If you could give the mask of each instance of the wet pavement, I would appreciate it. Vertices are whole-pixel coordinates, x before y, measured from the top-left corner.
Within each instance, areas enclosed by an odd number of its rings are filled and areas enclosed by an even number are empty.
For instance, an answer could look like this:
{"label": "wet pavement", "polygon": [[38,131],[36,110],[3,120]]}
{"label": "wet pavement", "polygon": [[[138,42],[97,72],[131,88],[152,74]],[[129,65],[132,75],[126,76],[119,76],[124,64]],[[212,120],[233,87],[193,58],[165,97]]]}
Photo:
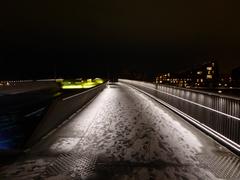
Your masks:
{"label": "wet pavement", "polygon": [[163,180],[168,179],[198,180],[217,179],[240,179],[240,161],[238,157],[209,137],[188,123],[180,117],[145,95],[123,84],[111,84],[101,93],[84,109],[61,127],[33,147],[24,155],[17,159],[15,163],[1,168],[0,179],[95,179],[152,180],[159,179]]}

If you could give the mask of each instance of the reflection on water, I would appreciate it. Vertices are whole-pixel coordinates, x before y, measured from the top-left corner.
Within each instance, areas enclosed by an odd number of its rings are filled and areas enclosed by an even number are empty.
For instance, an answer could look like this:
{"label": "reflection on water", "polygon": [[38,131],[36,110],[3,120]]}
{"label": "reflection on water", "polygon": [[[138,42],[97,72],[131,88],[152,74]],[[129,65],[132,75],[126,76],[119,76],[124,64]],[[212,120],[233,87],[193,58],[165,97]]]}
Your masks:
{"label": "reflection on water", "polygon": [[54,99],[67,97],[84,91],[85,90],[75,90],[53,91],[49,91],[45,90],[47,91],[42,91],[24,94],[20,94],[12,96],[3,96],[0,100],[0,150],[19,150],[23,149],[25,144],[30,137],[37,126],[43,117],[49,106]]}
{"label": "reflection on water", "polygon": [[29,109],[29,106],[28,108],[9,113],[0,114],[0,150],[19,149],[23,148],[24,144],[32,133],[43,116],[44,113],[47,108],[46,103],[45,105],[41,105],[35,106]]}
{"label": "reflection on water", "polygon": [[21,139],[23,138],[23,134],[19,132],[19,127],[17,127],[16,118],[16,116],[12,115],[1,115],[0,118],[0,149],[6,149],[16,147],[20,140]]}

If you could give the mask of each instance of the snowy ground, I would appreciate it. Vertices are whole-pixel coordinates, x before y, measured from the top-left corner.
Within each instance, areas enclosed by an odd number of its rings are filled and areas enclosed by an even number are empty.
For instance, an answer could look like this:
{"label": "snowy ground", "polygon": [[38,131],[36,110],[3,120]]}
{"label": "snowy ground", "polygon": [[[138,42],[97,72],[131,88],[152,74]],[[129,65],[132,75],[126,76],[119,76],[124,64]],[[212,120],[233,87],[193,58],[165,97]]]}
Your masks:
{"label": "snowy ground", "polygon": [[[9,166],[3,167],[0,177],[15,179],[99,179],[143,180],[158,179],[164,180],[167,179],[182,179],[197,180],[218,179],[207,167],[202,164],[199,157],[213,155],[220,152],[230,154],[227,150],[211,139],[187,123],[180,117],[144,95],[133,89],[121,84],[110,85],[85,109],[77,115],[68,123],[46,139],[33,147],[29,154],[21,158],[14,164]],[[56,171],[55,175],[52,171]]]}

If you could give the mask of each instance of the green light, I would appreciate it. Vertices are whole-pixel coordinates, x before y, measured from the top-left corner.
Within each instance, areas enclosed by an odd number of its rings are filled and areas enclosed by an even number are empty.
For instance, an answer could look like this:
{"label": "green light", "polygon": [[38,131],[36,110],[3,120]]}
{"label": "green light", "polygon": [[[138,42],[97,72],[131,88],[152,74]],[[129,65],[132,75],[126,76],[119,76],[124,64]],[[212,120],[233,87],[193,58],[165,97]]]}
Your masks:
{"label": "green light", "polygon": [[92,82],[92,79],[87,79],[87,82]]}
{"label": "green light", "polygon": [[63,84],[62,89],[81,89],[84,87],[81,85],[64,85]]}
{"label": "green light", "polygon": [[97,83],[93,82],[87,82],[82,84],[83,88],[91,88],[97,85]]}
{"label": "green light", "polygon": [[94,80],[90,79],[89,79],[82,81],[65,81],[61,82],[62,86],[62,89],[86,89],[94,87],[99,84],[102,84],[104,81],[100,78],[95,78]]}
{"label": "green light", "polygon": [[63,79],[56,79],[56,82],[58,82],[62,83],[63,81]]}
{"label": "green light", "polygon": [[99,78],[95,78],[94,81],[95,82],[99,84],[102,84],[104,82],[103,79]]}
{"label": "green light", "polygon": [[69,81],[63,81],[62,84],[65,85],[70,85],[72,83]]}
{"label": "green light", "polygon": [[83,82],[85,83],[77,84],[67,84],[62,86],[62,89],[84,89],[82,88],[86,89],[91,88],[97,85],[97,83],[91,82]]}
{"label": "green light", "polygon": [[54,94],[54,97],[61,95],[61,94],[62,93],[58,92]]}
{"label": "green light", "polygon": [[84,82],[80,82],[79,81],[75,82],[76,85],[80,85]]}

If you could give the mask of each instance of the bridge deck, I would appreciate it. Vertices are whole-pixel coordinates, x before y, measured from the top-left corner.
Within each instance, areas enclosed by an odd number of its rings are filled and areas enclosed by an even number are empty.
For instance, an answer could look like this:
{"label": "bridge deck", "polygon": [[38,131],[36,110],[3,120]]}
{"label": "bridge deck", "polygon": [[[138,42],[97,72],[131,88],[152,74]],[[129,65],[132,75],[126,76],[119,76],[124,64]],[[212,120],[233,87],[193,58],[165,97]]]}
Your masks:
{"label": "bridge deck", "polygon": [[240,159],[215,141],[204,134],[180,117],[145,95],[131,88],[121,84],[114,84],[109,86],[99,95],[82,111],[65,124],[36,145],[24,156],[20,157],[16,163],[3,167],[0,176],[1,177],[13,179],[32,179],[37,178],[48,179],[86,179],[90,178],[97,179],[196,179],[240,178]]}

